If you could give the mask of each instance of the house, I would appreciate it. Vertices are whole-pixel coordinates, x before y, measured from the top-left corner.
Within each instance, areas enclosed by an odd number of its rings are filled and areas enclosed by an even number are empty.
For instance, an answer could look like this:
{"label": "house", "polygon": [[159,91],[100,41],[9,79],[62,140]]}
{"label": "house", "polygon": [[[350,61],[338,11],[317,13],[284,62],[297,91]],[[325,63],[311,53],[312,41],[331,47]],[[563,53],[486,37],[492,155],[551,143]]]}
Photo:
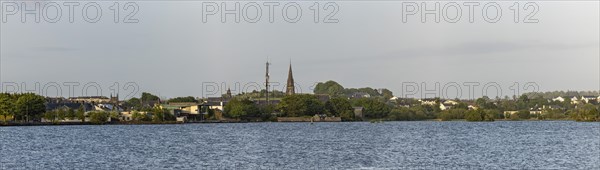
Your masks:
{"label": "house", "polygon": [[598,102],[598,97],[594,96],[581,96],[581,101],[587,103],[594,103]]}
{"label": "house", "polygon": [[230,101],[230,98],[224,97],[208,97],[204,103],[204,104],[209,106],[210,109],[214,109],[222,111],[224,110],[224,106]]}
{"label": "house", "polygon": [[558,105],[551,105],[547,106],[545,105],[541,108],[544,110],[561,110],[564,108]]}
{"label": "house", "polygon": [[452,109],[454,106],[455,105],[441,103],[440,104],[439,108],[442,110]]}
{"label": "house", "polygon": [[571,104],[579,104],[579,99],[575,96],[573,96],[568,98],[571,98]]}
{"label": "house", "polygon": [[518,113],[518,111],[510,110],[512,111],[504,111],[503,114],[504,112],[504,117],[507,118],[512,117],[510,116]]}
{"label": "house", "polygon": [[455,105],[459,104],[459,102],[452,100],[446,100],[442,103],[448,105]]}
{"label": "house", "polygon": [[478,107],[474,105],[468,105],[468,110],[478,110]]}
{"label": "house", "polygon": [[564,102],[565,100],[566,99],[560,96],[553,98],[552,101]]}
{"label": "house", "polygon": [[543,111],[542,109],[538,107],[533,107],[535,108],[530,108],[529,111],[530,115],[540,115],[544,112]]}
{"label": "house", "polygon": [[442,102],[441,102],[439,107],[440,107],[441,110],[445,110],[449,109],[454,108],[454,106],[459,104],[459,102],[452,100],[446,100]]}
{"label": "house", "polygon": [[[122,121],[133,121],[133,112],[129,111],[124,111],[126,112],[121,112],[120,119]],[[143,115],[147,114],[147,112],[140,111],[137,113]]]}
{"label": "house", "polygon": [[75,103],[110,103],[111,101],[111,99],[107,97],[103,96],[81,96],[79,97],[70,97],[68,100]]}
{"label": "house", "polygon": [[[46,106],[46,112],[58,110],[60,109],[77,111],[79,108],[83,108],[84,112],[84,115],[86,115],[90,112],[95,110],[95,106],[89,103],[76,103],[68,102],[66,103],[46,103],[45,108]],[[59,122],[81,122],[81,120],[76,118],[72,120],[68,119],[63,120],[59,120]],[[44,122],[53,122],[52,120],[48,120],[42,117],[41,121]],[[89,118],[85,118],[85,121],[90,121]]]}
{"label": "house", "polygon": [[434,99],[420,99],[417,101],[421,102],[421,105],[428,105],[435,106],[437,102],[436,101],[438,100]]}
{"label": "house", "polygon": [[179,112],[178,117],[187,117],[184,119],[188,120],[192,120],[196,121],[200,120],[204,120],[204,116],[209,114],[208,113],[208,112],[211,106],[205,103],[201,103],[203,104],[196,104],[188,106],[184,106],[179,109],[178,108]]}
{"label": "house", "polygon": [[123,109],[118,106],[116,106],[112,104],[95,104],[94,107],[95,109],[93,110],[104,111],[116,111],[120,112],[124,111]]}
{"label": "house", "polygon": [[68,102],[70,103],[46,103],[46,111],[51,111],[59,109],[69,109],[76,110],[80,108],[81,107],[83,107],[84,111],[85,112],[94,111],[95,109],[95,108],[92,104],[88,103],[72,103]]}

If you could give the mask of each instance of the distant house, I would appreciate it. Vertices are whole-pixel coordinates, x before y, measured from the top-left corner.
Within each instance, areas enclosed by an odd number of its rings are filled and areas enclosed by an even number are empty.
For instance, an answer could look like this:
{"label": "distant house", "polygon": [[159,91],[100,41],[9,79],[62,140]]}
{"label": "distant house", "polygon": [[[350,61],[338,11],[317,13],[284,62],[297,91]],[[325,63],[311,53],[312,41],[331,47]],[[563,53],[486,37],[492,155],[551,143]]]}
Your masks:
{"label": "distant house", "polygon": [[569,96],[570,99],[571,97],[571,104],[579,104],[579,99],[575,96],[571,96],[573,97]]}
{"label": "distant house", "polygon": [[440,103],[440,107],[439,105],[440,110],[444,110],[451,109],[455,106],[454,105],[448,104]]}
{"label": "distant house", "polygon": [[446,100],[442,103],[448,105],[455,105],[459,104],[459,102],[452,100]]}
{"label": "distant house", "polygon": [[[126,112],[121,112],[120,116],[120,120],[123,121],[133,121],[133,112],[129,111],[124,111]],[[141,111],[137,113],[140,113],[138,114],[144,115],[148,113],[146,112]]]}
{"label": "distant house", "polygon": [[193,120],[197,121],[200,120],[204,120],[204,115],[208,115],[208,109],[210,109],[210,105],[206,104],[207,103],[203,103],[201,104],[197,104],[186,106],[180,107],[178,117],[187,117],[184,119],[189,120]]}
{"label": "distant house", "polygon": [[581,101],[587,103],[594,103],[598,102],[598,98],[600,97],[592,96],[581,96]]}
{"label": "distant house", "polygon": [[95,109],[93,110],[104,111],[116,111],[120,112],[124,111],[123,109],[118,106],[112,105],[114,104],[98,104],[94,105]]}
{"label": "distant house", "polygon": [[479,108],[477,106],[473,105],[468,105],[468,110],[476,110]]}
{"label": "distant house", "polygon": [[532,108],[530,108],[529,111],[530,115],[541,115],[543,112],[542,108],[536,107]]}
{"label": "distant house", "polygon": [[85,112],[94,111],[95,109],[95,108],[92,104],[88,103],[46,103],[46,111],[53,111],[59,109],[69,109],[76,110],[80,108],[81,107],[83,107],[84,111]]}
{"label": "distant house", "polygon": [[565,100],[566,99],[560,96],[553,98],[552,101],[564,102]]}
{"label": "distant house", "polygon": [[[68,110],[70,109],[76,111],[81,107],[82,107],[86,116],[88,112],[95,111],[95,106],[89,103],[78,103],[68,102],[66,103],[46,103],[46,112],[59,110],[60,109]],[[52,122],[56,121],[61,122],[81,122],[81,120],[77,118],[72,120],[68,119],[62,120],[48,120],[42,117],[41,121],[44,122]],[[85,121],[89,121],[89,118],[85,118]]]}
{"label": "distant house", "polygon": [[68,100],[72,102],[79,103],[110,103],[111,101],[111,99],[107,97],[103,96],[82,96],[78,97],[70,97]]}
{"label": "distant house", "polygon": [[420,99],[417,101],[421,102],[421,105],[428,105],[435,106],[437,102],[436,103],[436,99]]}
{"label": "distant house", "polygon": [[224,110],[224,106],[230,101],[230,98],[224,97],[210,97],[206,99],[205,104],[206,105],[208,105],[210,109],[214,109],[222,111]]}
{"label": "distant house", "polygon": [[511,117],[510,116],[518,113],[518,111],[510,110],[512,111],[504,111],[503,114],[504,112],[504,117],[507,118]]}
{"label": "distant house", "polygon": [[441,110],[445,110],[454,108],[455,106],[459,104],[457,101],[451,100],[446,100],[442,102],[441,102],[439,107]]}

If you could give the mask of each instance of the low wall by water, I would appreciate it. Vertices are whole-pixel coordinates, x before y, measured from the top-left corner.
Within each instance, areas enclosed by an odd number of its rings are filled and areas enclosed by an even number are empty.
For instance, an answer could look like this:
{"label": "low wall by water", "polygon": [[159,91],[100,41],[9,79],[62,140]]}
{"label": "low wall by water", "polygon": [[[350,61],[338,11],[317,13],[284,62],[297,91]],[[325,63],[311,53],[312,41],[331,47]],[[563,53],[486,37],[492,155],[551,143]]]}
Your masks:
{"label": "low wall by water", "polygon": [[327,117],[323,118],[309,117],[278,117],[277,120],[279,122],[342,122],[341,117]]}

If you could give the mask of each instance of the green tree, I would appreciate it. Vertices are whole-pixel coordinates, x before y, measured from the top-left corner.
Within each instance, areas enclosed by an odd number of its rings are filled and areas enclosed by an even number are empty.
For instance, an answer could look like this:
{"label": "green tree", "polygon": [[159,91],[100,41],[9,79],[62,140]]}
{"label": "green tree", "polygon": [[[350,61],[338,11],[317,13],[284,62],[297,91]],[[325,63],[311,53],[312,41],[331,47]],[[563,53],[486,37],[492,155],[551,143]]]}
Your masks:
{"label": "green tree", "polygon": [[190,96],[186,96],[188,97],[178,97],[168,100],[169,103],[174,102],[197,102],[199,101],[194,98],[195,97]]}
{"label": "green tree", "polygon": [[576,120],[577,121],[600,121],[600,113],[598,110],[597,106],[593,105],[588,103],[589,104],[586,104],[573,111],[573,114],[571,115],[572,119]]}
{"label": "green tree", "polygon": [[385,103],[376,99],[372,98],[362,98],[358,99],[354,99],[352,103],[355,106],[363,107],[364,109],[363,113],[366,118],[383,118],[387,117],[391,110],[391,107],[389,106]]}
{"label": "green tree", "polygon": [[234,98],[228,102],[224,107],[224,113],[226,117],[228,117],[238,119],[244,119],[250,117],[259,117],[260,115],[260,111],[259,109],[254,102],[246,98],[242,99],[238,98]]}
{"label": "green tree", "polygon": [[139,111],[133,111],[132,114],[132,120],[137,121],[138,121],[142,120],[143,116]]}
{"label": "green tree", "polygon": [[316,94],[327,94],[333,97],[339,97],[343,95],[344,93],[344,87],[335,81],[330,80],[324,83],[318,83],[313,91]]}
{"label": "green tree", "polygon": [[297,94],[295,95],[291,95],[284,97],[278,105],[278,109],[282,111],[284,115],[291,117],[304,116],[311,116],[317,114],[321,114],[325,113],[324,106],[317,98],[316,96],[307,94]]}
{"label": "green tree", "polygon": [[51,111],[49,111],[42,114],[43,118],[47,120],[48,121],[53,122],[57,121],[56,120],[57,111],[55,110]]}
{"label": "green tree", "polygon": [[70,108],[67,110],[66,117],[67,119],[72,120],[76,119],[76,115],[75,110],[74,110]]}
{"label": "green tree", "polygon": [[383,92],[381,93],[384,98],[384,99],[388,100],[393,97],[394,97],[392,91],[389,90],[384,88],[385,89],[380,90]]}
{"label": "green tree", "polygon": [[107,122],[109,117],[110,116],[108,112],[100,111],[94,111],[89,113],[90,121],[91,122],[95,124],[103,124]]}
{"label": "green tree", "polygon": [[81,105],[80,106],[77,110],[75,114],[77,118],[83,122],[85,122],[85,117],[86,119],[84,107],[85,106]]}
{"label": "green tree", "polygon": [[6,120],[8,116],[14,116],[14,112],[15,108],[14,101],[11,96],[10,94],[4,93],[0,93],[0,115],[3,116],[3,122],[4,122],[8,121]]}
{"label": "green tree", "polygon": [[409,121],[418,120],[416,116],[415,111],[408,108],[402,107],[399,108],[391,110],[388,116],[389,121],[390,120],[399,121]]}
{"label": "green tree", "polygon": [[449,109],[441,112],[438,116],[438,118],[439,118],[443,121],[453,120],[458,119],[464,119],[465,117],[465,115],[468,111],[465,109]]}
{"label": "green tree", "polygon": [[484,110],[483,113],[484,114],[483,117],[483,121],[495,121],[496,117],[497,119],[500,114],[501,116],[501,114],[498,110],[494,109],[487,109],[489,110]]}
{"label": "green tree", "polygon": [[527,110],[519,110],[521,111],[517,112],[517,114],[520,120],[521,119],[530,119],[530,112]]}
{"label": "green tree", "polygon": [[66,114],[67,114],[65,109],[63,108],[59,108],[61,109],[56,110],[56,119],[60,121],[60,120],[64,120],[66,118]]}
{"label": "green tree", "polygon": [[469,110],[465,115],[465,119],[468,121],[483,121],[484,119],[483,114],[483,110],[481,109],[477,109],[479,110]]}
{"label": "green tree", "polygon": [[21,120],[26,120],[24,119],[31,120],[36,119],[42,115],[45,111],[45,102],[46,102],[44,97],[31,93],[26,93],[19,96],[15,104],[15,107],[21,118]]}
{"label": "green tree", "polygon": [[138,98],[134,98],[136,97],[132,98],[124,102],[123,104],[127,109],[132,110],[141,110],[142,108],[142,101]]}
{"label": "green tree", "polygon": [[340,117],[344,120],[348,120],[349,121],[354,120],[354,110],[349,100],[345,98],[337,97],[331,99],[325,103],[325,109],[331,114],[335,116]]}
{"label": "green tree", "polygon": [[161,99],[159,97],[152,94],[151,93],[143,92],[141,98],[140,97],[141,101],[145,102],[150,101],[157,101]]}

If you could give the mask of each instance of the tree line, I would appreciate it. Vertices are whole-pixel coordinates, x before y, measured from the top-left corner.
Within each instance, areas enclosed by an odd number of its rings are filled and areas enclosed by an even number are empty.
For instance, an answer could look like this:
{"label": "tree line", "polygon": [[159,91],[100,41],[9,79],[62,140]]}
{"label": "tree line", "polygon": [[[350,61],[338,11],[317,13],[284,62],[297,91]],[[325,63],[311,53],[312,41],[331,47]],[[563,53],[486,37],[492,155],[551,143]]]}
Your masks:
{"label": "tree line", "polygon": [[[456,120],[479,121],[493,121],[498,119],[515,120],[527,120],[531,119],[544,120],[566,120],[589,121],[600,121],[600,115],[598,107],[598,102],[573,104],[569,99],[562,102],[552,100],[541,95],[524,94],[518,97],[491,98],[484,96],[474,100],[468,100],[452,99],[458,103],[449,109],[441,110],[442,99],[434,98],[435,105],[422,104],[417,99],[407,98],[401,98],[394,100],[388,100],[394,95],[386,90],[375,90],[371,88],[347,89],[332,80],[324,83],[318,83],[314,90],[315,94],[327,94],[332,98],[325,102],[321,102],[316,95],[308,94],[298,94],[283,97],[278,105],[258,106],[248,98],[242,97],[236,97],[225,106],[224,113],[226,117],[246,119],[257,117],[263,117],[265,121],[275,116],[294,117],[311,116],[318,114],[340,117],[345,121],[352,121],[361,120],[354,115],[354,107],[363,107],[363,119],[376,119],[400,121],[408,121],[438,119],[444,121]],[[355,92],[364,92],[371,95],[371,97],[353,98],[348,95]],[[544,112],[542,114],[536,113],[532,114],[531,110]],[[504,111],[514,111],[505,116]],[[475,108],[468,108],[469,104]],[[273,112],[277,114],[267,114]]]}

